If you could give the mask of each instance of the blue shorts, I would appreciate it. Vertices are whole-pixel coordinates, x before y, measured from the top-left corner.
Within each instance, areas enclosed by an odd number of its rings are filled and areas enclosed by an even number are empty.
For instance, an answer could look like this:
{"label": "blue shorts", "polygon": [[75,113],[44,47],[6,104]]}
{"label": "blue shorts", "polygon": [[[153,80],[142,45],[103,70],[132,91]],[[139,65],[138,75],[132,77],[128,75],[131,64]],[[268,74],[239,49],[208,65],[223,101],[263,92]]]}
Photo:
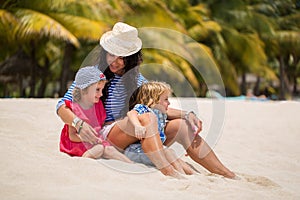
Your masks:
{"label": "blue shorts", "polygon": [[140,143],[135,143],[130,145],[125,149],[125,150],[124,154],[132,161],[137,163],[141,163],[150,166],[154,166],[154,164],[152,162],[144,152]]}

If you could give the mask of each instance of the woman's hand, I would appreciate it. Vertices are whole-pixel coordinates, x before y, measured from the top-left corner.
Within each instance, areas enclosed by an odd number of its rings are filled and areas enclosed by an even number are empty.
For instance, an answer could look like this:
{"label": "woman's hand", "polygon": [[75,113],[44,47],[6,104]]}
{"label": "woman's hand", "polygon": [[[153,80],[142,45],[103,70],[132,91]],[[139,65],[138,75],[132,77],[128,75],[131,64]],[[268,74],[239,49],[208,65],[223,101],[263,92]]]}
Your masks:
{"label": "woman's hand", "polygon": [[76,125],[81,124],[79,128],[77,125],[76,129],[78,130],[78,135],[82,142],[87,142],[91,144],[97,144],[98,142],[97,133],[88,123],[84,122],[78,122],[80,123],[76,123],[78,124]]}
{"label": "woman's hand", "polygon": [[192,128],[192,131],[193,129],[195,135],[199,133],[200,133],[200,132],[202,129],[202,121],[197,117],[195,113],[191,111],[192,112],[188,112],[185,116],[186,121],[188,121]]}

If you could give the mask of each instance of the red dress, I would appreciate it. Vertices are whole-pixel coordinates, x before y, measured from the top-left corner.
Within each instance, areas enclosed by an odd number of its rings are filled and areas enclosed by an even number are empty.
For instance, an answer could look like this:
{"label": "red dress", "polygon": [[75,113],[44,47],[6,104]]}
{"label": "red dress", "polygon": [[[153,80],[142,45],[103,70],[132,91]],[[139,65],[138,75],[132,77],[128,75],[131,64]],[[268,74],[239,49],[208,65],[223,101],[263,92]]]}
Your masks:
{"label": "red dress", "polygon": [[[89,124],[95,129],[97,133],[99,133],[101,129],[106,117],[106,113],[103,104],[101,100],[97,103],[94,104],[94,106],[87,110],[84,110],[79,104],[66,100],[65,105],[71,109],[75,114],[75,115]],[[70,140],[69,135],[69,125],[65,124],[61,132],[60,143],[60,151],[68,154],[72,156],[79,156],[81,157],[86,151],[94,146],[89,143],[83,142],[74,142]],[[100,141],[103,141],[103,145],[109,145],[108,141],[104,141],[102,135],[98,135]]]}

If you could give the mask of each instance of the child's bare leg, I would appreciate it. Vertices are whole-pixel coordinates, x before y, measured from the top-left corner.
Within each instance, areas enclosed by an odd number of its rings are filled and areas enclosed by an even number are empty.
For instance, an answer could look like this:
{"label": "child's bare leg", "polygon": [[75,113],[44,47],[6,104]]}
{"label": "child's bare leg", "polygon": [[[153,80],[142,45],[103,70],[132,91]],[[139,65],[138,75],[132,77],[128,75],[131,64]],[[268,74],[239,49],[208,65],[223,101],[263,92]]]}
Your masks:
{"label": "child's bare leg", "polygon": [[165,154],[167,159],[175,169],[179,172],[183,174],[185,174],[185,173],[182,167],[180,161],[179,163],[176,157],[175,152],[171,149],[164,149]]}
{"label": "child's bare leg", "polygon": [[168,160],[176,170],[183,174],[187,174],[189,175],[194,174],[194,170],[187,164],[181,159],[179,158],[177,158],[175,151],[171,149],[165,149],[166,156]]}
{"label": "child's bare leg", "polygon": [[143,149],[145,153],[152,162],[164,175],[171,176],[177,178],[181,178],[180,174],[178,173],[167,159],[163,147],[162,142],[159,136],[158,132],[157,123],[157,119],[155,115],[150,113],[147,113],[139,116],[140,123],[145,127],[146,127],[146,134],[145,138],[141,140],[141,144]]}
{"label": "child's bare leg", "polygon": [[[173,165],[168,161],[164,150],[163,149],[157,150],[155,152],[154,148],[151,152],[151,150],[148,152],[146,151],[145,153],[152,162],[156,167],[158,169],[162,172],[161,173],[167,176],[171,176],[177,178],[182,178],[182,176],[177,171]],[[151,144],[150,145],[145,143],[141,144],[143,145],[144,149],[151,149]],[[153,138],[147,138],[148,140]]]}
{"label": "child's bare leg", "polygon": [[104,158],[109,159],[113,159],[120,160],[124,162],[131,163],[133,163],[130,159],[116,149],[115,147],[111,146],[106,146],[104,150],[103,157]]}
{"label": "child's bare leg", "polygon": [[187,175],[190,175],[195,174],[195,170],[190,167],[187,163],[182,160],[183,159],[178,158],[178,162],[180,162],[183,169]]}
{"label": "child's bare leg", "polygon": [[94,146],[90,149],[85,152],[82,156],[83,157],[91,158],[93,159],[97,159],[101,157],[103,155],[104,151],[104,146],[100,144],[98,144]]}

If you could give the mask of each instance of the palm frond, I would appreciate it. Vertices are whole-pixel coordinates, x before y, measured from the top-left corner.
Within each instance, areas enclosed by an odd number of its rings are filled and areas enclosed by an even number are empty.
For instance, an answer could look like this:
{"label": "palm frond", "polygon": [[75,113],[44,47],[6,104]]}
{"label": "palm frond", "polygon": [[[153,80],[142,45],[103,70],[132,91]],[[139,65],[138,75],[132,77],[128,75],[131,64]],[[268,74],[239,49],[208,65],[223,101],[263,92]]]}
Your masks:
{"label": "palm frond", "polygon": [[13,36],[13,31],[15,27],[19,25],[19,23],[16,17],[10,12],[6,10],[0,9],[0,46],[3,48],[0,48],[0,61],[6,59],[6,58],[10,53],[15,52],[18,47],[16,43],[18,43],[17,42]]}
{"label": "palm frond", "polygon": [[300,32],[296,31],[277,31],[274,37],[278,43],[279,48],[281,53],[287,53],[285,54],[291,53],[295,53],[296,51],[299,55],[300,53]]}
{"label": "palm frond", "polygon": [[15,35],[16,33],[16,38],[21,38],[30,39],[34,38],[38,36],[52,37],[55,38],[62,39],[71,43],[75,46],[78,47],[80,46],[79,42],[76,37],[61,24],[57,21],[50,17],[42,13],[27,9],[18,9],[15,14],[19,19],[21,24],[20,25],[16,30]]}
{"label": "palm frond", "polygon": [[8,41],[9,42],[13,42],[13,38],[11,37],[13,32],[12,30],[19,24],[18,19],[10,12],[6,10],[2,9],[0,9],[0,38],[2,38]]}
{"label": "palm frond", "polygon": [[186,32],[184,28],[177,19],[175,15],[171,13],[163,2],[156,0],[158,1],[149,1],[145,2],[145,4],[138,3],[134,4],[129,4],[130,7],[132,11],[133,12],[129,15],[124,16],[125,21],[129,21],[134,25],[138,27],[158,27],[169,28],[175,30],[180,30],[178,31]]}
{"label": "palm frond", "polygon": [[251,18],[251,22],[250,24],[257,33],[261,35],[264,34],[273,35],[275,32],[276,25],[275,24],[271,19],[261,14],[257,13],[252,13]]}
{"label": "palm frond", "polygon": [[109,27],[108,26],[107,24],[101,21],[92,20],[87,18],[65,14],[49,13],[49,16],[54,19],[58,22],[69,31],[75,35],[75,37],[82,39],[94,41],[100,40],[99,39],[103,32],[107,31]]}
{"label": "palm frond", "polygon": [[260,67],[260,66],[265,64],[267,60],[263,47],[263,43],[256,34],[246,34],[240,33],[233,29],[229,28],[225,28],[222,33],[225,39],[230,45],[227,46],[228,50],[227,54],[233,62],[237,64],[239,66],[236,66],[238,70],[244,71],[245,70],[249,70],[250,72],[259,71]]}
{"label": "palm frond", "polygon": [[23,1],[18,1],[18,8],[28,9],[32,9],[38,11],[52,11],[56,10],[58,11],[62,10],[66,8],[72,4],[77,2],[77,0],[66,0],[62,1],[44,0],[43,1],[37,0],[21,0]]}

